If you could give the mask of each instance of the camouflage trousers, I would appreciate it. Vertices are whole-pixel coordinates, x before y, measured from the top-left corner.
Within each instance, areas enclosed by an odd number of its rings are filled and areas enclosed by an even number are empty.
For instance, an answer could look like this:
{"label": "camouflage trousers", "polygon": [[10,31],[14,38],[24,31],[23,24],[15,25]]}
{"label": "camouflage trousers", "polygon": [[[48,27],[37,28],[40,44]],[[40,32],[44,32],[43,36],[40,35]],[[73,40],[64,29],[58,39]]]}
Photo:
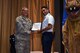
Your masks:
{"label": "camouflage trousers", "polygon": [[15,46],[16,50],[16,53],[30,53],[30,40],[16,40]]}
{"label": "camouflage trousers", "polygon": [[[30,40],[29,36],[26,37],[22,35],[17,37],[20,37],[16,39],[15,43],[16,53],[30,53]],[[21,38],[21,36],[22,36],[22,37]]]}

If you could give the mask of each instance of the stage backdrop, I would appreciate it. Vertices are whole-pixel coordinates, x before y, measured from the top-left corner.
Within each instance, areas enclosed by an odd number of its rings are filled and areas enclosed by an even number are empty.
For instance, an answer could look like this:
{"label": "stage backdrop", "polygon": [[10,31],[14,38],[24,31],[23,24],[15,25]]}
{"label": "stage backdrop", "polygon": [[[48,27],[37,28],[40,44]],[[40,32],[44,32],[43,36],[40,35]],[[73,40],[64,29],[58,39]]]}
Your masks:
{"label": "stage backdrop", "polygon": [[[26,6],[29,10],[30,14],[29,12],[29,18],[34,22],[41,22],[43,20],[41,10],[41,6],[45,5],[49,6],[49,8],[51,12],[52,15],[54,15],[54,0],[0,0],[0,53],[9,53],[10,46],[9,39],[10,35],[14,33],[15,29],[15,21],[16,17],[20,15],[20,11],[23,6]],[[31,50],[35,51],[33,50],[37,50],[38,51],[39,50],[40,52],[41,48],[41,41],[40,43],[41,39],[41,35],[36,33],[33,33],[33,35],[31,35],[31,48],[30,46]]]}

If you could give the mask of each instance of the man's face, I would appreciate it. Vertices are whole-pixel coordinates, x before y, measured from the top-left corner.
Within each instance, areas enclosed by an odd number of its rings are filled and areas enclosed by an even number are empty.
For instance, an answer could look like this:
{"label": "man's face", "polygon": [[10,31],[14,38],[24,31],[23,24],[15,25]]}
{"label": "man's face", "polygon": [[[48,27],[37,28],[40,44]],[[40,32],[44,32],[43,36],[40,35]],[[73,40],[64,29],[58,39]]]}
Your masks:
{"label": "man's face", "polygon": [[22,11],[21,11],[23,16],[28,16],[28,9],[22,9]]}
{"label": "man's face", "polygon": [[48,9],[44,8],[42,8],[42,13],[45,15],[49,12]]}

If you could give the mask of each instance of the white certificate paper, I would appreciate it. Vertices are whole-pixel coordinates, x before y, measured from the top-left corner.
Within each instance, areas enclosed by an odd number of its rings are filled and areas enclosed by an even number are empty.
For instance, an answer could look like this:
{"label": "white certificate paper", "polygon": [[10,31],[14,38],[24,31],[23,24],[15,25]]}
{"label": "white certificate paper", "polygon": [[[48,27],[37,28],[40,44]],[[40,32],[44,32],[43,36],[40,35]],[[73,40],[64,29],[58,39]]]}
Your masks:
{"label": "white certificate paper", "polygon": [[32,31],[40,30],[41,26],[41,25],[40,21],[39,23],[34,23],[32,29]]}

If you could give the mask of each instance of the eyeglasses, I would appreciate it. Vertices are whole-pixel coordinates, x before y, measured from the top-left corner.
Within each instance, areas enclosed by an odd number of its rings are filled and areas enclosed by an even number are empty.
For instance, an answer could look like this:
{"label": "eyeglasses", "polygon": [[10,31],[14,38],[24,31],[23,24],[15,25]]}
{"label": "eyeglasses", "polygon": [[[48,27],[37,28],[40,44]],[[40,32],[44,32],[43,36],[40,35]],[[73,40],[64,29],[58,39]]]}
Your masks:
{"label": "eyeglasses", "polygon": [[67,11],[70,12],[76,12],[80,9],[78,8],[80,7],[72,6],[68,8]]}

